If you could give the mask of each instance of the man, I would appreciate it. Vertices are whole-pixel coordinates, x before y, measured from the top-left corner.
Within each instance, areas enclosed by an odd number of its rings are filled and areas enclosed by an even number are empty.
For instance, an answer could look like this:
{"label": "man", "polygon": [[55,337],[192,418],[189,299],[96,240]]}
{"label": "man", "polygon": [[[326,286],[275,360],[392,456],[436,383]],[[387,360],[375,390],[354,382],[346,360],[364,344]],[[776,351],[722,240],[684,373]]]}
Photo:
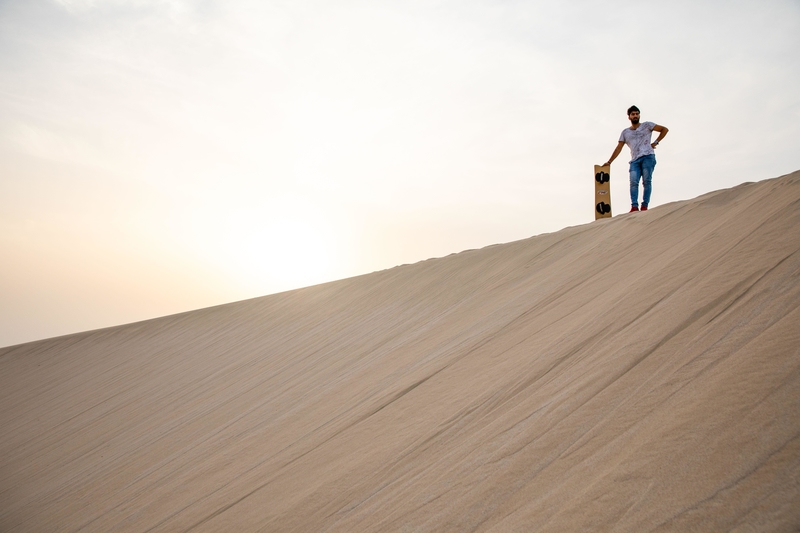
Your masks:
{"label": "man", "polygon": [[[639,211],[638,197],[639,181],[643,180],[643,198],[641,206],[641,212],[648,209],[652,188],[651,181],[653,172],[656,162],[654,150],[668,133],[668,128],[649,122],[640,123],[640,110],[634,105],[628,109],[628,117],[632,126],[623,130],[616,148],[608,161],[602,166],[607,166],[611,164],[621,151],[624,144],[627,144],[631,152],[631,158],[629,170],[630,180],[631,212]],[[651,143],[652,131],[658,131],[659,135],[656,141]]]}

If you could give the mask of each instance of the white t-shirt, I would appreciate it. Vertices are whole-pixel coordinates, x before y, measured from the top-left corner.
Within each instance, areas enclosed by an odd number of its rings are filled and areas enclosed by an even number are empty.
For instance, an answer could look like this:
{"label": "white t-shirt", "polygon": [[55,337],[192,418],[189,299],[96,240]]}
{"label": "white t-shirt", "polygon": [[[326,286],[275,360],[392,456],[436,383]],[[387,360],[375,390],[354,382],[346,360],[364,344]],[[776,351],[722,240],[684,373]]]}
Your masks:
{"label": "white t-shirt", "polygon": [[628,128],[624,129],[620,136],[619,141],[627,144],[631,152],[631,162],[645,155],[654,154],[654,150],[651,146],[651,138],[653,129],[656,124],[652,122],[642,122],[636,130]]}

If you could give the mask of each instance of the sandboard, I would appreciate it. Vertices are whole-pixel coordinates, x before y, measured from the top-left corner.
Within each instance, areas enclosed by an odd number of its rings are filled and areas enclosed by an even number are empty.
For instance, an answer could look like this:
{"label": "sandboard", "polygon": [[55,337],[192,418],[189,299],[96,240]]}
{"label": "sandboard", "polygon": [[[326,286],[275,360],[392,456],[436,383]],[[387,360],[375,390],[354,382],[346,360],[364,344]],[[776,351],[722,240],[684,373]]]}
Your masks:
{"label": "sandboard", "polygon": [[595,219],[608,218],[612,217],[611,209],[610,186],[610,166],[604,166],[594,165],[595,179]]}

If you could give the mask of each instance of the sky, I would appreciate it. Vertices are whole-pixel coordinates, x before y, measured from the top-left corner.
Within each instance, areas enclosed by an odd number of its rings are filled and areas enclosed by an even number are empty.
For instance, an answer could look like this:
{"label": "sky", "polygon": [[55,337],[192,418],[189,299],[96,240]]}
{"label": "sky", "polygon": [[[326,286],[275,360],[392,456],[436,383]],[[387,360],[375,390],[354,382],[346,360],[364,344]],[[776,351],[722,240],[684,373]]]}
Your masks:
{"label": "sky", "polygon": [[[593,222],[593,166],[608,160],[627,121],[626,109],[635,103],[643,119],[670,128],[658,149],[651,207],[740,184],[779,176],[800,169],[800,0],[677,0],[666,2],[557,0],[367,1],[332,0],[0,0],[0,346],[131,322],[312,285]],[[611,167],[614,215],[628,212],[627,147]]]}

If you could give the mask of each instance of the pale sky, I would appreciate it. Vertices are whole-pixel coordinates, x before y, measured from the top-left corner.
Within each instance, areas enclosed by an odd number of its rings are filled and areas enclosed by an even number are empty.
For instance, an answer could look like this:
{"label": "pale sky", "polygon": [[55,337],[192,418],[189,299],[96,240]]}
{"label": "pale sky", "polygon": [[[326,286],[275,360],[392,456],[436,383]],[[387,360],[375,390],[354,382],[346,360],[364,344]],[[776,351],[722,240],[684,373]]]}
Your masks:
{"label": "pale sky", "polygon": [[[638,104],[644,120],[667,126],[671,131],[657,151],[652,207],[745,182],[771,178],[800,169],[800,1],[542,1],[0,0],[0,346],[134,321],[269,294],[553,231],[593,221],[593,165],[607,161],[627,120],[625,109]],[[612,166],[612,202],[615,215],[628,211],[627,147]]]}

